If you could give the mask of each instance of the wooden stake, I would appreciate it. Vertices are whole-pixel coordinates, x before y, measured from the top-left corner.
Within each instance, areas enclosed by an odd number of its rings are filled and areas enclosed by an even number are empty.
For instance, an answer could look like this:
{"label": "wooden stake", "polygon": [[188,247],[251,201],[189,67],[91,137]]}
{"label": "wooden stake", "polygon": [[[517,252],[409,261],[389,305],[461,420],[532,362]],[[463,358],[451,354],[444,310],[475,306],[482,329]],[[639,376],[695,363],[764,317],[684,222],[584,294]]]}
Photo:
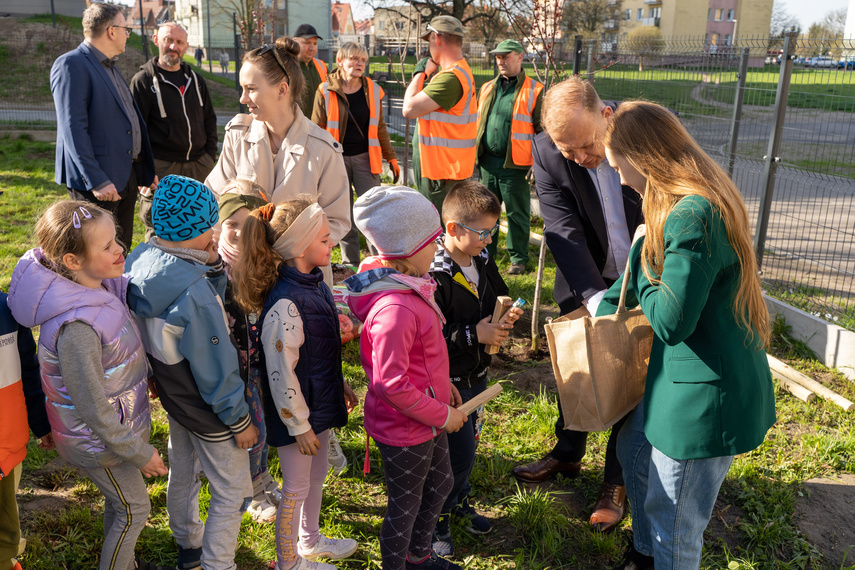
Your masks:
{"label": "wooden stake", "polygon": [[816,399],[816,395],[808,389],[797,383],[774,371],[772,373],[774,378],[777,379],[786,390],[799,399],[805,402],[811,402]]}
{"label": "wooden stake", "polygon": [[846,411],[850,411],[855,409],[855,403],[852,402],[821,384],[797,371],[783,362],[771,356],[767,355],[770,368],[775,372],[804,387],[815,393],[819,396],[836,404]]}
{"label": "wooden stake", "polygon": [[[512,305],[512,299],[507,296],[498,296],[496,302],[492,316],[491,323],[498,323],[505,315]],[[498,352],[500,347],[495,345],[486,345],[485,352],[492,355]]]}
{"label": "wooden stake", "polygon": [[484,391],[461,405],[457,409],[462,412],[467,416],[474,412],[480,406],[493,399],[501,393],[503,389],[501,385],[497,382],[490,386]]}

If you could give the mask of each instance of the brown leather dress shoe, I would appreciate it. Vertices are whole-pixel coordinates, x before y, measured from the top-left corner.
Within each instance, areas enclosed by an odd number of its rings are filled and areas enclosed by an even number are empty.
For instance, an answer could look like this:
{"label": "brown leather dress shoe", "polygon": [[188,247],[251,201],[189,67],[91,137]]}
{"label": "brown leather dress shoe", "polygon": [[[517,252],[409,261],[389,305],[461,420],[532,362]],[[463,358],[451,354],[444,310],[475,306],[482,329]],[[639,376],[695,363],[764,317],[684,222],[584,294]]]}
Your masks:
{"label": "brown leather dress shoe", "polygon": [[590,518],[590,523],[595,529],[605,533],[614,530],[624,515],[626,494],[625,487],[604,482],[601,487],[598,499],[595,505],[594,510]]}
{"label": "brown leather dress shoe", "polygon": [[566,477],[573,478],[577,477],[581,470],[581,461],[577,462],[562,462],[548,454],[541,459],[525,465],[518,466],[512,470],[512,474],[518,479],[525,482],[536,483],[544,481],[560,473]]}

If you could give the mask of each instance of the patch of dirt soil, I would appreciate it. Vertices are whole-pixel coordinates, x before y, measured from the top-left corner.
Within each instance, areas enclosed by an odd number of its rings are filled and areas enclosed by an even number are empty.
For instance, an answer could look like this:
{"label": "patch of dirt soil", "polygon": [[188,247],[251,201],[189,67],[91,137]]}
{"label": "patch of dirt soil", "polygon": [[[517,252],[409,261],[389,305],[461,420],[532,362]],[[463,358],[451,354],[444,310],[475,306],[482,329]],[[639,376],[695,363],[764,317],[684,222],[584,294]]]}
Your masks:
{"label": "patch of dirt soil", "polygon": [[[795,512],[798,528],[827,558],[833,569],[855,564],[855,474],[844,473],[834,477],[813,479],[803,482],[804,494],[797,501]],[[847,548],[851,549],[844,564],[844,555]]]}
{"label": "patch of dirt soil", "polygon": [[76,469],[72,467],[58,456],[40,469],[24,474],[19,487],[19,504],[22,526],[26,526],[27,521],[41,513],[62,511],[71,503],[75,503],[80,500],[73,492],[73,488],[77,485],[80,476]]}

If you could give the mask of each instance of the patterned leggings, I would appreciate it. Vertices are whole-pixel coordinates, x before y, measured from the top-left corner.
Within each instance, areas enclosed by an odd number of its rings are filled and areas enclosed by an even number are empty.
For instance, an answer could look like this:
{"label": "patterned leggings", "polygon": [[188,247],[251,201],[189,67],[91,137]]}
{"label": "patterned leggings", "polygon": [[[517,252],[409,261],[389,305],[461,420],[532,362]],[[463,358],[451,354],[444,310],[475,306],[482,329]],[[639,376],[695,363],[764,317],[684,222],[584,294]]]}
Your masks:
{"label": "patterned leggings", "polygon": [[403,447],[390,446],[377,442],[383,461],[388,498],[386,515],[381,528],[380,543],[383,570],[404,570],[408,554],[411,561],[420,561],[430,555],[432,534],[445,500],[451,490],[454,481],[449,458],[447,435],[444,431],[433,439],[415,446]]}

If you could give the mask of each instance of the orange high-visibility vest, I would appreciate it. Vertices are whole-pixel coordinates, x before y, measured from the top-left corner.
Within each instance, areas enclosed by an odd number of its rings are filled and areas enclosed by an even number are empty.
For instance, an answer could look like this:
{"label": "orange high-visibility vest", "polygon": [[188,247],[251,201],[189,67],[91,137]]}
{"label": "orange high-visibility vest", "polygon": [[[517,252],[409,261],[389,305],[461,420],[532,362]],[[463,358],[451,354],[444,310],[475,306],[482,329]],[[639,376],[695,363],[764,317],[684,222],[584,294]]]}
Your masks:
{"label": "orange high-visibility vest", "polygon": [[[532,150],[532,143],[535,133],[532,115],[537,99],[543,89],[543,84],[526,76],[514,102],[510,141],[511,145],[511,156],[513,164],[520,166],[529,166],[533,165]],[[495,85],[495,80],[483,85],[479,98],[479,114],[484,115],[490,110],[485,108],[487,100]]]}
{"label": "orange high-visibility vest", "polygon": [[[367,137],[368,137],[368,151],[372,175],[382,173],[382,153],[379,138],[378,129],[381,106],[381,101],[385,96],[384,90],[371,79],[366,78],[368,89],[368,100],[370,113]],[[326,129],[337,141],[341,142],[338,96],[336,92],[329,89],[329,82],[323,82],[319,88],[323,94],[327,116]],[[347,116],[343,120],[347,122]]]}
{"label": "orange high-visibility vest", "polygon": [[454,73],[463,87],[463,95],[458,103],[448,111],[441,108],[426,114],[418,119],[419,131],[419,147],[421,176],[433,180],[465,180],[473,174],[476,157],[476,144],[478,112],[473,74],[464,58],[439,72],[434,78],[443,73]]}
{"label": "orange high-visibility vest", "polygon": [[326,63],[316,58],[313,58],[314,65],[320,77],[321,82],[327,81],[327,68]]}

